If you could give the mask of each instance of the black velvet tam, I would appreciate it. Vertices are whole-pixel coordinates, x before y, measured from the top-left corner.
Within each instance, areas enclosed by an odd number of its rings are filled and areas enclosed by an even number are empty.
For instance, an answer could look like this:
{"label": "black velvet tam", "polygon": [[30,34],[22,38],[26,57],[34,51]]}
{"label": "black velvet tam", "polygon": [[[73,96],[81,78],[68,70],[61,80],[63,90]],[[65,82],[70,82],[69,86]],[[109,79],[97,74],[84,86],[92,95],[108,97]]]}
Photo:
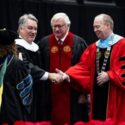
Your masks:
{"label": "black velvet tam", "polygon": [[8,45],[14,42],[14,41],[18,36],[19,35],[15,32],[11,30],[7,29],[3,28],[5,29],[0,29],[0,44],[3,45]]}

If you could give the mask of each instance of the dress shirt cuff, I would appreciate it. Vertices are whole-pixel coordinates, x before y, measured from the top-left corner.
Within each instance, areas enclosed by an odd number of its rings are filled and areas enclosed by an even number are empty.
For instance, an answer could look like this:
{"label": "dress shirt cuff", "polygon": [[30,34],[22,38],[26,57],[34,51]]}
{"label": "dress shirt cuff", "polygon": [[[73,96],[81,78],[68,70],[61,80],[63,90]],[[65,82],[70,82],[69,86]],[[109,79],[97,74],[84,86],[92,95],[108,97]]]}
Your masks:
{"label": "dress shirt cuff", "polygon": [[43,76],[42,76],[40,80],[47,80],[48,79],[49,73],[47,72],[45,72]]}

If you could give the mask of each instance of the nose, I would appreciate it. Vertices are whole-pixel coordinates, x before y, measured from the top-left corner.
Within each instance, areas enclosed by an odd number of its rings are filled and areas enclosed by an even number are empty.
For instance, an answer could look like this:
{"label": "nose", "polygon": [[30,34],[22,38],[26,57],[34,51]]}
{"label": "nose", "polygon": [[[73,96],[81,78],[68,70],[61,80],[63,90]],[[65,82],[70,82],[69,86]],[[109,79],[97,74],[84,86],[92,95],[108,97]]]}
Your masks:
{"label": "nose", "polygon": [[57,30],[58,32],[59,28],[58,25],[57,27],[56,25],[55,30]]}
{"label": "nose", "polygon": [[94,28],[94,29],[95,34],[98,30],[98,28]]}
{"label": "nose", "polygon": [[36,34],[38,32],[36,31],[38,30],[34,29],[33,28],[32,33]]}

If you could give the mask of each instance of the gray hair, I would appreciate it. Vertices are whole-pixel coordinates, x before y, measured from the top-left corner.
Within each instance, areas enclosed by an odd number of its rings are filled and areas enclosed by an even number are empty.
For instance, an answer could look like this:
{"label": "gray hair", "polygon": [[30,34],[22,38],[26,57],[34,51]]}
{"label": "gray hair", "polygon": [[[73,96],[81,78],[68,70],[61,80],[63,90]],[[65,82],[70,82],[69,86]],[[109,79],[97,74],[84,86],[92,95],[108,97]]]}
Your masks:
{"label": "gray hair", "polygon": [[26,24],[28,20],[29,19],[35,21],[37,23],[38,23],[38,19],[32,14],[26,14],[22,15],[19,19],[18,24],[18,29],[19,31],[20,27],[24,26]]}
{"label": "gray hair", "polygon": [[104,23],[109,24],[110,24],[112,31],[114,27],[114,22],[111,16],[107,14],[100,14],[98,15],[94,18],[98,17],[102,17],[102,18],[104,22]]}
{"label": "gray hair", "polygon": [[67,14],[62,12],[60,12],[55,14],[54,14],[52,18],[51,17],[51,22],[50,22],[52,26],[52,24],[53,20],[64,19],[65,23],[70,26],[71,22]]}

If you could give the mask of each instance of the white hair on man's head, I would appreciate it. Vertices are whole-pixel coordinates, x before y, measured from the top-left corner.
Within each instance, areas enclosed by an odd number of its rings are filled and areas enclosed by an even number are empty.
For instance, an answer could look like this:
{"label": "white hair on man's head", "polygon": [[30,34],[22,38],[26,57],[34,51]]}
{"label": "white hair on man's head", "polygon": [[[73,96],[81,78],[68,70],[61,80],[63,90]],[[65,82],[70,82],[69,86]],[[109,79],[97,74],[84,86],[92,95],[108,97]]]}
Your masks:
{"label": "white hair on man's head", "polygon": [[53,21],[61,19],[63,19],[68,26],[69,24],[70,26],[71,22],[67,14],[62,12],[60,12],[55,14],[54,14],[52,18],[51,19],[51,26],[53,22]]}
{"label": "white hair on man's head", "polygon": [[35,21],[37,23],[38,23],[38,19],[32,14],[26,14],[22,15],[19,19],[18,24],[18,29],[19,31],[20,27],[24,26],[27,22],[29,19]]}

